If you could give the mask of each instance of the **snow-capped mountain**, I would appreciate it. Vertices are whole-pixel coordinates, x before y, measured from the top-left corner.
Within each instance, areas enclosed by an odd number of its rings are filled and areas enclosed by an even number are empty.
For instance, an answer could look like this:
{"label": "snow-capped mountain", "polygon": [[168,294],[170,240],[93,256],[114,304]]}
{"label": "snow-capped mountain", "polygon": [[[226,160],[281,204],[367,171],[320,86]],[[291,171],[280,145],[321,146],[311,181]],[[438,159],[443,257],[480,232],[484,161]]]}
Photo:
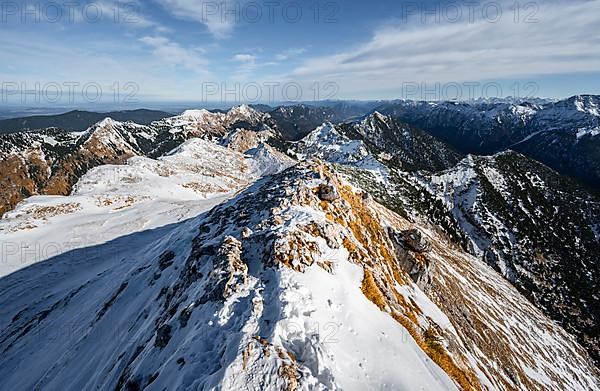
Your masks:
{"label": "snow-capped mountain", "polygon": [[324,123],[301,140],[294,146],[300,157],[320,158],[329,162],[355,166],[368,170],[383,178],[387,177],[389,170],[374,157],[368,150],[364,142],[357,140],[352,140],[341,133],[341,129],[330,123]]}
{"label": "snow-capped mountain", "polygon": [[216,112],[212,112],[204,109],[198,110],[188,110],[177,116],[153,122],[152,125],[159,128],[168,128],[171,133],[176,133],[182,131],[188,131],[220,137],[226,134],[228,130],[239,128],[244,128],[254,130],[261,130],[265,125],[270,115],[258,111],[247,105],[235,106],[226,113]]}
{"label": "snow-capped mountain", "polygon": [[361,120],[343,124],[344,133],[354,139],[361,139],[369,146],[371,150],[385,160],[388,160],[388,165],[398,167],[404,171],[428,170],[433,171],[440,170],[454,166],[463,156],[444,143],[421,130],[400,122],[389,116],[385,116],[377,111]]}
{"label": "snow-capped mountain", "polygon": [[76,181],[93,167],[105,164],[123,164],[129,157],[138,156],[158,157],[167,153],[189,139],[196,137],[207,139],[214,139],[222,137],[230,130],[241,128],[263,129],[269,127],[265,123],[269,115],[258,112],[247,106],[234,107],[227,113],[214,113],[204,110],[189,110],[178,116],[156,121],[147,126],[128,122],[120,122],[107,118],[81,133],[71,133],[56,129],[0,135],[0,180],[3,186],[0,192],[0,215],[11,209],[24,198],[35,194],[68,195]]}
{"label": "snow-capped mountain", "polygon": [[46,130],[34,133],[9,134],[0,136],[0,215],[14,207],[20,201],[24,198],[37,193],[40,187],[44,187],[52,171],[53,165],[68,151],[74,150],[77,144],[78,135],[54,129],[46,129]]}
{"label": "snow-capped mountain", "polygon": [[388,178],[390,168],[398,168],[404,171],[429,170],[439,170],[452,167],[461,159],[461,155],[444,143],[420,130],[399,122],[391,117],[376,112],[364,118],[336,125],[326,123],[318,127],[300,141],[293,145],[293,149],[305,157],[317,157],[333,163],[338,163],[362,168],[375,172],[382,178]]}
{"label": "snow-capped mountain", "polygon": [[531,118],[542,107],[525,103],[518,104],[504,103],[437,102],[426,102],[402,101],[391,105],[384,106],[379,110],[384,114],[389,115],[401,121],[425,130],[429,133],[453,145],[463,153],[479,153],[483,154],[492,153],[522,140],[532,133],[528,127]]}
{"label": "snow-capped mountain", "polygon": [[400,101],[380,108],[383,113],[420,128],[445,141],[464,153],[490,154],[511,148],[544,163],[565,175],[570,176],[597,190],[600,183],[600,106],[600,97],[592,95],[579,95],[561,101],[528,103],[527,101],[515,102],[425,102]]}
{"label": "snow-capped mountain", "polygon": [[[27,195],[17,180],[8,197],[21,202],[8,203],[0,224],[2,248],[0,271],[0,389],[195,390],[199,389],[302,390],[426,389],[431,390],[600,390],[600,373],[597,367],[598,292],[597,257],[600,247],[600,200],[545,166],[512,151],[484,157],[462,155],[436,137],[380,112],[344,123],[322,122],[298,142],[284,141],[281,120],[244,105],[223,113],[193,110],[145,126],[106,119],[82,133],[72,134],[53,129],[0,138],[3,160],[17,163],[2,168],[24,183],[34,183]],[[531,104],[530,110],[514,109],[524,123],[541,108]],[[581,110],[589,114],[594,105],[583,102]]]}
{"label": "snow-capped mountain", "polygon": [[332,105],[316,107],[302,104],[290,106],[281,106],[269,112],[269,114],[277,126],[284,138],[288,140],[297,141],[309,134],[314,128],[326,122],[337,123],[348,120],[352,118],[364,116],[376,106],[376,103],[358,104],[354,104],[341,102]]}

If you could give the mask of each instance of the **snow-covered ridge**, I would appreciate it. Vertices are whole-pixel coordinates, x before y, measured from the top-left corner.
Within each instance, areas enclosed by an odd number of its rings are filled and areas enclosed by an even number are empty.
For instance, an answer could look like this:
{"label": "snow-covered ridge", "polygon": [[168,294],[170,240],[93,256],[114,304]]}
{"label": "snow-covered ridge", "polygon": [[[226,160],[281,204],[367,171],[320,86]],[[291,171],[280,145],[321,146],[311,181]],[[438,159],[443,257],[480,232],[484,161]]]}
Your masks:
{"label": "snow-covered ridge", "polygon": [[400,113],[403,117],[419,119],[430,116],[432,121],[437,121],[437,117],[446,119],[450,125],[467,127],[474,130],[483,130],[490,127],[492,123],[503,124],[509,124],[515,127],[515,131],[519,131],[519,127],[527,127],[526,135],[541,130],[553,130],[572,131],[580,127],[598,125],[600,120],[600,97],[592,95],[581,95],[558,101],[529,102],[525,100],[511,102],[505,101],[453,102],[423,102],[399,101],[385,110]]}
{"label": "snow-covered ridge", "polygon": [[206,116],[211,115],[211,114],[208,110],[204,109],[189,109],[191,110],[186,110],[178,117],[184,119],[189,119],[198,120],[202,119]]}
{"label": "snow-covered ridge", "polygon": [[592,96],[577,96],[574,102],[576,108],[579,111],[590,114],[597,117],[600,117],[599,104],[599,100]]}
{"label": "snow-covered ridge", "polygon": [[151,125],[161,128],[170,128],[169,131],[173,133],[189,130],[201,131],[216,136],[222,136],[232,129],[229,129],[237,123],[243,123],[252,127],[261,127],[269,117],[269,115],[258,111],[246,105],[242,105],[231,108],[227,113],[217,112],[211,112],[205,109],[197,110],[186,110],[180,115],[158,121]]}
{"label": "snow-covered ridge", "polygon": [[[37,196],[26,199],[15,210],[8,212],[0,222],[0,236],[3,242],[16,243],[20,241],[37,245],[24,263],[20,253],[5,257],[0,265],[0,277],[58,254],[59,249],[93,245],[141,230],[176,222],[191,217],[221,202],[264,175],[270,175],[289,167],[292,163],[289,159],[273,151],[268,147],[262,147],[253,154],[246,155],[201,139],[191,139],[180,146],[170,154],[155,160],[145,157],[137,156],[130,159],[123,165],[104,165],[92,169],[79,180],[69,196]],[[69,244],[50,249],[54,242]],[[94,225],[106,228],[96,232]],[[47,252],[41,248],[49,248]]]}
{"label": "snow-covered ridge", "polygon": [[597,128],[583,128],[578,130],[576,136],[577,140],[589,135],[589,136],[594,137],[600,134],[600,127],[595,127]]}
{"label": "snow-covered ridge", "polygon": [[[131,122],[119,122],[107,117],[79,134],[50,129],[41,131],[11,134],[0,137],[0,185],[0,216],[28,195],[45,194],[64,195],[69,194],[73,185],[87,170],[102,164],[122,164],[129,158],[135,156],[146,156],[154,158],[162,156],[191,138],[218,139],[237,129],[247,129],[267,131],[270,129],[269,116],[246,106],[232,108],[228,113],[212,113],[206,110],[189,110],[180,115],[153,122],[149,125],[141,125]],[[277,136],[272,132],[272,137]]]}
{"label": "snow-covered ridge", "polygon": [[[595,373],[581,349],[559,327],[555,326],[486,265],[450,245],[427,226],[411,223],[374,202],[324,164],[306,162],[257,183],[202,215],[163,228],[141,230],[93,248],[84,258],[67,252],[46,263],[25,269],[0,280],[0,321],[7,326],[0,333],[0,347],[5,352],[0,381],[1,388],[48,388],[115,389],[132,388],[309,390],[420,389],[451,390],[484,385],[490,389],[599,389]],[[423,259],[434,266],[429,297],[396,262]],[[223,165],[221,153],[242,160],[241,155],[203,141],[192,141],[180,150],[186,160],[195,154],[216,154],[211,164]],[[394,244],[396,235],[410,229],[417,229],[431,245],[421,253]],[[69,334],[55,338],[38,338],[62,324],[69,324]],[[333,186],[338,198],[325,202],[319,194],[321,185]],[[21,376],[23,356],[27,358],[28,376]],[[128,221],[139,221],[141,216],[131,214]],[[481,335],[494,341],[494,350]],[[155,215],[153,206],[143,210]]]}

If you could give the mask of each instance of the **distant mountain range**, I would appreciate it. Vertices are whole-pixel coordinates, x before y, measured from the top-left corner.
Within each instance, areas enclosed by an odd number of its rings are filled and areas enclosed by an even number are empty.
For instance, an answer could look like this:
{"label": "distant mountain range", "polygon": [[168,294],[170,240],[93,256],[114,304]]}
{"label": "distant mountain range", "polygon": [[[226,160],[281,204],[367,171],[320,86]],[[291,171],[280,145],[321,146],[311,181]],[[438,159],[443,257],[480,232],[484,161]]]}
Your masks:
{"label": "distant mountain range", "polygon": [[[298,140],[319,125],[326,121],[340,122],[355,117],[363,116],[382,104],[382,101],[364,102],[321,102],[317,105],[313,104],[293,104],[274,107],[262,104],[248,105],[253,109],[270,114],[281,126],[282,133],[285,138],[291,140]],[[53,127],[69,131],[83,131],[107,117],[117,121],[124,122],[130,121],[144,125],[164,118],[171,117],[174,113],[158,110],[139,109],[123,111],[96,112],[77,110],[70,111],[62,114],[27,116],[0,120],[0,134],[31,130],[36,130]],[[220,113],[225,113],[229,110],[219,109],[213,109],[209,112]]]}
{"label": "distant mountain range", "polygon": [[35,130],[53,127],[62,129],[68,131],[83,131],[105,118],[109,117],[117,121],[131,121],[140,124],[148,124],[152,122],[173,115],[166,112],[154,110],[140,109],[136,110],[107,112],[103,113],[75,110],[62,114],[56,115],[43,115],[0,120],[0,134],[17,132],[27,130]]}
{"label": "distant mountain range", "polygon": [[404,122],[422,129],[448,143],[462,152],[483,155],[491,154],[510,149],[520,152],[545,164],[563,174],[575,178],[596,191],[600,191],[600,96],[588,95],[580,95],[559,101],[530,103],[526,102],[434,102],[400,101],[379,107],[380,111]]}

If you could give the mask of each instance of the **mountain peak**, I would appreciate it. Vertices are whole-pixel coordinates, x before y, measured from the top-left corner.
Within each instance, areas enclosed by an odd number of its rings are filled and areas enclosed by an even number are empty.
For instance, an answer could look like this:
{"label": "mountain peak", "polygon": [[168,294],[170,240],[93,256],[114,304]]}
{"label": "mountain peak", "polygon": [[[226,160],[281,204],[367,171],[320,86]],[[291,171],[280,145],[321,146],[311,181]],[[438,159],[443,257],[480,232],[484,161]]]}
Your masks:
{"label": "mountain peak", "polygon": [[390,117],[387,116],[376,110],[370,115],[373,117],[378,119],[382,121],[384,121],[390,118]]}
{"label": "mountain peak", "polygon": [[232,108],[227,112],[226,116],[229,122],[233,123],[239,121],[254,123],[261,121],[264,117],[269,115],[258,111],[246,104],[241,104],[243,105],[236,106]]}
{"label": "mountain peak", "polygon": [[95,127],[104,127],[120,125],[121,123],[112,119],[113,118],[107,117],[101,121],[96,124]]}
{"label": "mountain peak", "polygon": [[82,137],[86,142],[93,138],[103,137],[104,138],[112,138],[111,134],[112,135],[116,133],[116,129],[124,124],[120,122],[116,121],[109,117],[107,117],[93,125],[84,132]]}
{"label": "mountain peak", "polygon": [[382,124],[386,124],[384,125],[389,128],[392,118],[378,111],[375,111],[369,115],[360,122],[365,126],[378,127]]}
{"label": "mountain peak", "polygon": [[584,113],[589,114],[596,117],[600,117],[600,110],[599,106],[600,102],[596,96],[588,95],[578,96],[577,97],[574,102],[577,111]]}
{"label": "mountain peak", "polygon": [[325,122],[312,131],[309,135],[305,137],[305,140],[312,140],[317,141],[322,143],[331,140],[339,141],[338,138],[343,137],[337,129],[335,125],[330,122]]}
{"label": "mountain peak", "polygon": [[188,109],[190,110],[185,110],[179,117],[192,120],[198,120],[202,119],[206,116],[211,114],[208,110],[204,109]]}

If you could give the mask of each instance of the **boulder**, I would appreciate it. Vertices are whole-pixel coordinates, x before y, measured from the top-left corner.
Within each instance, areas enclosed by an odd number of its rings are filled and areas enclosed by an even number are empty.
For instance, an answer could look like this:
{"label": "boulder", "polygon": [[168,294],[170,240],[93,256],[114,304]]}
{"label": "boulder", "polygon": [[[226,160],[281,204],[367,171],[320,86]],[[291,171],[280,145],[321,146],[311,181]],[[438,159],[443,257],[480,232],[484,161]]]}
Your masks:
{"label": "boulder", "polygon": [[431,245],[423,236],[419,230],[415,229],[411,229],[409,230],[403,231],[400,235],[401,242],[410,250],[419,253],[425,253],[431,251]]}
{"label": "boulder", "polygon": [[340,198],[340,196],[335,187],[335,186],[328,184],[321,184],[319,187],[318,191],[318,195],[321,200],[326,201],[330,201],[328,202],[334,201]]}

